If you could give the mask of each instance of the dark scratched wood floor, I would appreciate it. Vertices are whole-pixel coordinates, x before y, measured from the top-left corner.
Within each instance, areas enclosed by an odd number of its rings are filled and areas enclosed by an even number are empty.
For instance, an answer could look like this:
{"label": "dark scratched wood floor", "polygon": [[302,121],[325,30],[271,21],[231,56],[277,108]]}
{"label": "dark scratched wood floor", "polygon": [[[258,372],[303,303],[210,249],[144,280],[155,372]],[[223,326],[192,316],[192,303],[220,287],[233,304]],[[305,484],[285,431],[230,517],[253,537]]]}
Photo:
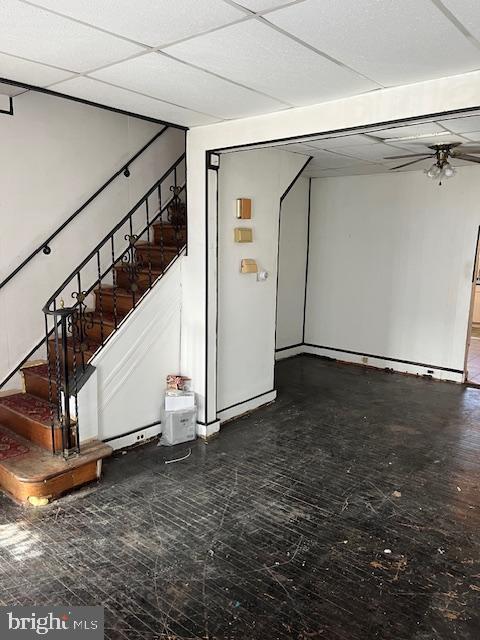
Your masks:
{"label": "dark scratched wood floor", "polygon": [[158,638],[261,639],[416,640],[479,639],[480,553],[480,389],[328,363],[305,355],[277,365],[278,402],[226,426],[211,444],[194,443],[189,459],[165,466],[164,458],[181,456],[187,450],[183,445],[166,451],[150,444],[109,460],[103,481],[40,510],[26,510],[0,497],[0,604],[105,604],[108,638],[133,640]]}

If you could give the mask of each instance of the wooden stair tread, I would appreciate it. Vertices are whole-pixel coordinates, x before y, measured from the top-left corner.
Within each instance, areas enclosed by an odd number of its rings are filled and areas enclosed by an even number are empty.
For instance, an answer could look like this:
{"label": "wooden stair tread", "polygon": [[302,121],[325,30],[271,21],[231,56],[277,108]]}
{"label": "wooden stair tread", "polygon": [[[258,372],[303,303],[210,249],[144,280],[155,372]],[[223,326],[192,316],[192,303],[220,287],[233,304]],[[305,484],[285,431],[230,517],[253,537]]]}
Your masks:
{"label": "wooden stair tread", "polygon": [[[109,324],[115,327],[115,318],[114,314],[107,311],[93,310],[88,313],[92,313],[93,322],[98,323],[102,322],[105,324]],[[117,326],[123,320],[124,316],[117,315]],[[102,285],[102,289],[104,288]]]}
{"label": "wooden stair tread", "polygon": [[60,456],[54,456],[48,451],[17,434],[0,424],[0,435],[7,436],[9,442],[13,442],[18,451],[11,457],[0,460],[0,487],[16,500],[26,502],[30,496],[41,498],[54,498],[70,490],[100,477],[102,459],[111,456],[112,448],[104,443],[94,440],[83,443],[80,454],[67,460]]}
{"label": "wooden stair tread", "polygon": [[[174,225],[168,222],[156,222],[151,226],[156,227],[161,227],[165,229],[170,229],[175,230],[175,229]],[[180,231],[184,230],[185,232],[186,228],[184,225],[179,227]]]}
{"label": "wooden stair tread", "polygon": [[[88,331],[85,340],[88,347],[84,353],[85,357],[91,358],[93,355],[101,345],[100,342],[95,341],[89,336]],[[67,341],[67,348],[73,351],[74,342],[71,336],[68,336]],[[49,344],[55,345],[55,338],[51,337],[49,340]],[[59,347],[60,353],[62,348],[61,338],[59,341]],[[81,352],[76,353],[77,358],[81,358]],[[77,342],[74,343],[77,344]]]}
{"label": "wooden stair tread", "polygon": [[49,367],[47,363],[37,365],[24,367],[21,369],[24,374],[38,376],[36,377],[44,378],[48,380],[49,374]]}
{"label": "wooden stair tread", "polygon": [[[155,266],[156,265],[151,265],[151,268],[149,269],[148,265],[146,266],[142,266],[138,268],[138,273],[148,275],[151,273],[153,277],[157,277],[162,274],[162,270]],[[125,266],[132,264],[126,262],[121,265],[116,265],[115,268],[118,271],[125,271]],[[102,289],[104,286],[102,284]],[[104,285],[107,286],[109,285]]]}
{"label": "wooden stair tread", "polygon": [[[103,294],[113,297],[114,293],[118,297],[127,297],[132,298],[132,292],[126,289],[119,287],[115,287],[112,285],[102,285],[101,290]],[[98,292],[100,291],[100,288],[96,288],[95,291]],[[117,319],[118,324],[120,321],[120,319]],[[111,314],[111,315],[113,319],[113,314]],[[138,294],[136,296],[138,299]],[[100,313],[100,311],[97,312]]]}
{"label": "wooden stair tread", "polygon": [[[51,418],[53,405],[45,400],[33,395],[26,393],[18,393],[0,398],[0,405],[9,411],[26,417],[45,428],[51,429]],[[55,425],[55,428],[59,428],[59,425]]]}
{"label": "wooden stair tread", "polygon": [[49,452],[0,424],[0,433],[7,433],[11,439],[26,447],[29,451],[20,455],[0,461],[0,465],[12,473],[22,482],[42,482],[68,470],[78,467],[86,462],[110,456],[112,452],[112,447],[97,440],[93,440],[83,444],[79,455],[66,460],[60,455],[53,455]]}
{"label": "wooden stair tread", "polygon": [[179,243],[178,246],[175,243],[171,244],[163,243],[163,245],[145,241],[139,241],[134,244],[136,249],[146,249],[156,251],[161,251],[163,250],[167,252],[175,252],[179,251],[183,248],[184,244]]}

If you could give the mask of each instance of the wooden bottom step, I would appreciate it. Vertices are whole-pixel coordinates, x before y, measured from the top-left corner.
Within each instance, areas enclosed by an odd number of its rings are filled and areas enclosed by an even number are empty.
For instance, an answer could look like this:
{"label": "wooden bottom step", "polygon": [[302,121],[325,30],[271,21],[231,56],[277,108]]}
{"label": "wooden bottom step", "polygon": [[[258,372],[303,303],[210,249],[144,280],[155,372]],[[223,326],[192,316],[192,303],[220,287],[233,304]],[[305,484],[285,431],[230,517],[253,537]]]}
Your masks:
{"label": "wooden bottom step", "polygon": [[102,460],[111,455],[112,451],[111,447],[98,441],[92,441],[83,445],[80,454],[66,461],[60,456],[54,456],[40,447],[0,425],[0,443],[4,444],[0,455],[0,487],[17,501],[29,503],[29,498],[52,500],[65,493],[92,481],[99,479],[101,474]]}

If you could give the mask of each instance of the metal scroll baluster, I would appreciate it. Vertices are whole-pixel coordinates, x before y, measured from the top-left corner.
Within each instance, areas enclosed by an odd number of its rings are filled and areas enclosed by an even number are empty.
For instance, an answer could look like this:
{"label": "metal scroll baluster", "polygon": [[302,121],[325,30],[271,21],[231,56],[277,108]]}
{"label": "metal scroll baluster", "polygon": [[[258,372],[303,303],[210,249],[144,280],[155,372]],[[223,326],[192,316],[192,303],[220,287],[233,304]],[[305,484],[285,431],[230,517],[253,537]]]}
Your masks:
{"label": "metal scroll baluster", "polygon": [[55,410],[53,402],[52,377],[52,374],[50,358],[49,339],[48,321],[48,317],[45,313],[45,332],[46,346],[47,362],[48,384],[48,397],[50,409],[51,429],[51,439],[52,453],[55,454],[56,452],[55,441]]}
{"label": "metal scroll baluster", "polygon": [[161,183],[158,186],[158,193],[159,209],[160,213],[159,215],[160,237],[160,269],[163,274],[165,268],[164,259],[164,238],[163,219],[162,206],[161,187]]}
{"label": "metal scroll baluster", "polygon": [[[74,398],[75,406],[75,448],[78,453],[80,449],[79,436],[78,395],[78,386],[80,379],[86,368],[85,355],[89,348],[88,337],[89,331],[93,329],[94,323],[94,318],[93,313],[87,311],[86,299],[87,293],[84,291],[72,292],[72,297],[76,299],[76,305],[71,309],[71,313],[68,318],[68,328],[71,334],[72,350],[72,358],[73,378],[70,384],[70,396]],[[81,355],[81,365],[78,361],[78,355]],[[70,428],[72,427],[70,419]]]}
{"label": "metal scroll baluster", "polygon": [[[177,175],[177,166],[174,169],[174,186],[170,188],[173,193],[172,205],[173,203],[177,204],[177,200],[179,200],[178,196]],[[180,221],[177,221],[174,225],[174,231],[176,250],[176,255],[178,255],[180,251],[179,242]]]}
{"label": "metal scroll baluster", "polygon": [[[62,407],[62,401],[61,392],[63,383],[62,378],[61,363],[60,348],[59,325],[58,315],[60,311],[63,311],[64,305],[63,299],[60,299],[60,310],[57,309],[56,300],[54,302],[54,352],[55,370],[57,397],[57,418],[60,425],[62,427],[63,416]],[[63,444],[63,428],[62,430],[62,446]]]}
{"label": "metal scroll baluster", "polygon": [[[76,299],[81,305],[84,299],[84,292],[82,292],[81,279],[80,270],[77,274],[77,280],[78,292],[73,292],[72,297]],[[85,370],[85,357],[84,350],[81,350],[80,354],[81,354],[82,369]],[[80,338],[80,344],[84,341]],[[75,310],[72,315],[72,321],[73,319],[73,314],[75,314]],[[81,326],[77,327],[81,330]],[[79,301],[79,295],[81,299]],[[73,330],[72,333],[73,335]]]}
{"label": "metal scroll baluster", "polygon": [[[148,196],[145,201],[146,211],[146,216],[147,228],[146,226],[147,234],[147,242],[150,246],[150,224],[149,209]],[[151,254],[147,260],[148,272],[148,278],[149,288],[153,287],[152,286],[152,277],[151,258]]]}
{"label": "metal scroll baluster", "polygon": [[[134,238],[132,216],[129,216],[129,223],[130,237],[128,238],[129,244],[129,250],[131,262],[130,268],[130,272],[132,275],[132,279],[129,278],[131,293],[132,291],[132,305],[135,309],[136,301],[136,296],[138,289],[138,270],[135,277],[133,262],[134,258],[135,250],[132,246],[133,244],[132,239]],[[137,239],[135,235],[135,240]]]}
{"label": "metal scroll baluster", "polygon": [[64,459],[70,456],[72,448],[71,433],[70,398],[70,384],[68,360],[68,341],[67,318],[70,313],[70,309],[63,308],[59,310],[61,331],[62,351],[62,381],[63,399],[61,423],[62,427],[62,447]]}
{"label": "metal scroll baluster", "polygon": [[89,348],[88,337],[89,330],[93,329],[94,321],[93,313],[87,311],[87,307],[85,302],[87,294],[86,291],[78,291],[71,294],[74,299],[76,299],[76,304],[73,308],[69,322],[69,327],[72,337],[73,350],[74,354],[80,354],[81,358],[81,369],[80,373],[84,372],[86,368],[86,364],[85,355]]}
{"label": "metal scroll baluster", "polygon": [[116,295],[117,283],[117,276],[115,266],[116,262],[115,258],[114,239],[114,235],[111,235],[111,245],[112,267],[113,291],[112,289],[113,305],[114,327],[116,331],[118,325],[117,318],[117,299]]}
{"label": "metal scroll baluster", "polygon": [[174,229],[176,245],[176,254],[179,255],[181,248],[181,243],[180,238],[186,223],[186,207],[180,198],[180,194],[182,191],[182,187],[175,185],[170,187],[172,193],[172,197],[167,207],[167,212],[168,220]]}
{"label": "metal scroll baluster", "polygon": [[[78,409],[77,386],[78,373],[77,362],[77,353],[78,349],[77,342],[77,332],[73,330],[72,324],[75,312],[74,310],[68,318],[68,328],[71,334],[72,348],[72,377],[69,391],[71,398],[72,394],[75,400],[75,414],[76,430],[78,433]],[[78,437],[76,437],[75,442],[78,452]]]}
{"label": "metal scroll baluster", "polygon": [[139,287],[138,285],[139,273],[141,267],[141,263],[138,259],[135,244],[139,236],[133,235],[126,235],[125,239],[128,243],[128,247],[125,253],[123,254],[122,259],[123,264],[122,269],[127,275],[127,276],[132,297],[132,306],[135,307],[136,303],[136,298]]}
{"label": "metal scroll baluster", "polygon": [[100,334],[101,344],[104,345],[104,336],[103,313],[103,296],[102,283],[101,281],[102,277],[101,270],[100,251],[97,251],[97,262],[98,284],[98,292],[99,290],[98,297],[99,304],[100,326]]}

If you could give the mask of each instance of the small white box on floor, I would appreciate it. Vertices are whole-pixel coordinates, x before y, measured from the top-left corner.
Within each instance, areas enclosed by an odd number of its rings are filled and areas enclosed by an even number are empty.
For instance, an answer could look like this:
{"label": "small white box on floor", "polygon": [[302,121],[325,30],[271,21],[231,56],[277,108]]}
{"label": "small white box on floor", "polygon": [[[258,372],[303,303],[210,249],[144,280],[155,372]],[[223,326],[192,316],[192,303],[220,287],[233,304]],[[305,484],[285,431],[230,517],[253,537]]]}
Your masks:
{"label": "small white box on floor", "polygon": [[189,409],[193,409],[195,406],[195,396],[194,392],[183,392],[178,394],[170,394],[168,392],[165,396],[165,406],[164,404],[165,411],[181,411]]}
{"label": "small white box on floor", "polygon": [[159,444],[170,446],[189,441],[195,440],[196,436],[196,408],[192,408],[187,410],[177,411],[166,411],[164,414],[164,420],[162,426],[162,436]]}

